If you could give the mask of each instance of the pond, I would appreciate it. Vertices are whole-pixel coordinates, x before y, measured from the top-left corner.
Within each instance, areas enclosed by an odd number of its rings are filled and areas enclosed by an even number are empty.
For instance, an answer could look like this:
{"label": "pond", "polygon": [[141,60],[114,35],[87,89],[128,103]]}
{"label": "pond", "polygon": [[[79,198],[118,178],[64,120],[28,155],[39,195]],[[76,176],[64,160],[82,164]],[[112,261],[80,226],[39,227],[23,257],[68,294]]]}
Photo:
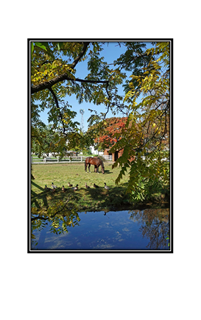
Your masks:
{"label": "pond", "polygon": [[71,217],[71,224],[66,228],[62,230],[63,221],[53,221],[49,219],[42,222],[39,227],[32,227],[32,231],[31,252],[48,251],[58,252],[67,251],[78,251],[83,250],[99,252],[100,251],[131,250],[144,250],[148,251],[155,250],[170,251],[168,236],[170,233],[170,220],[169,209],[157,209],[133,210],[101,212],[78,212],[73,223]]}

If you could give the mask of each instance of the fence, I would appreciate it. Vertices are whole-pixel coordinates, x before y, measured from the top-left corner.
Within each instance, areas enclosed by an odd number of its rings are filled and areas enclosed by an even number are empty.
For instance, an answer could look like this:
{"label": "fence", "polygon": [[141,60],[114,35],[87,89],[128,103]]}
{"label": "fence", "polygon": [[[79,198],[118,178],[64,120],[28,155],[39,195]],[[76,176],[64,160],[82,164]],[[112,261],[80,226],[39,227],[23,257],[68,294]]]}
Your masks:
{"label": "fence", "polygon": [[102,155],[103,159],[104,157],[105,159],[106,160],[112,161],[112,155]]}
{"label": "fence", "polygon": [[[59,159],[59,156],[57,156],[56,160],[55,158],[47,157],[43,159],[35,159],[31,158],[31,163],[34,164],[47,164],[47,163],[51,164],[56,163],[56,164],[61,163],[75,163],[84,162],[87,157],[88,156],[76,156],[64,157],[63,159]],[[112,156],[110,155],[105,155],[101,156],[103,157],[107,160],[112,160]]]}
{"label": "fence", "polygon": [[86,158],[86,156],[74,156],[66,157],[62,159],[58,158],[60,157],[58,155],[56,159],[54,158],[49,157],[42,159],[30,159],[32,160],[31,163],[34,164],[43,164],[52,163],[50,164],[57,163],[71,163],[84,162]]}

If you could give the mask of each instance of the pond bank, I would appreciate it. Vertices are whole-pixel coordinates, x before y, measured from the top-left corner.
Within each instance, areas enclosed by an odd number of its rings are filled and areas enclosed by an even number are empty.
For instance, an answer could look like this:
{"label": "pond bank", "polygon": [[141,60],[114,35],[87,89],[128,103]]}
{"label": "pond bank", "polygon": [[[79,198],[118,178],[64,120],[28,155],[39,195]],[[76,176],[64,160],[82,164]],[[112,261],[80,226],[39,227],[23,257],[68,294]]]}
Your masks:
{"label": "pond bank", "polygon": [[64,193],[61,188],[57,188],[53,193],[52,190],[44,191],[41,187],[41,192],[37,194],[32,191],[32,207],[44,206],[47,207],[56,206],[60,201],[64,202],[70,200],[71,204],[74,204],[75,209],[78,211],[110,211],[139,209],[154,208],[168,208],[170,205],[168,200],[161,197],[154,198],[150,201],[139,202],[131,202],[128,195],[125,195],[124,191],[122,187],[114,187],[113,189],[107,190],[103,188],[97,189],[89,189],[87,190],[83,188],[78,189],[75,193],[70,187]]}

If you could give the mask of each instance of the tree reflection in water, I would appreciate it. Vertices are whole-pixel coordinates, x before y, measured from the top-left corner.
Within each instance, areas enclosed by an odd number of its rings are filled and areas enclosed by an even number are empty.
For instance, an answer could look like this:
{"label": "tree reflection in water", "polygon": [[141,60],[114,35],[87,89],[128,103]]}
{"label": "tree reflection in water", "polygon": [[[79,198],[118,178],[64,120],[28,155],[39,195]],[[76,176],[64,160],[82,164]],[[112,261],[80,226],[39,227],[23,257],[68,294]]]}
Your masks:
{"label": "tree reflection in water", "polygon": [[[122,238],[125,242],[128,241],[128,246],[130,246],[132,241],[139,241],[138,245],[140,246],[141,239],[146,238],[146,248],[151,249],[161,249],[169,247],[167,238],[169,234],[169,209],[146,209],[143,211],[136,210],[130,211],[119,211],[116,215],[109,214],[110,221],[107,224],[107,229],[104,221],[100,220],[102,215],[93,215],[93,220],[90,214],[86,224],[85,219],[81,225],[81,234],[77,233],[80,242],[85,244],[87,237],[83,236],[87,233],[92,235],[92,240],[98,242],[107,237],[108,241],[112,243],[114,242],[114,234],[122,227],[122,223],[127,223],[128,218],[139,224],[139,228],[130,222],[128,226],[129,230],[122,230]],[[76,205],[76,195],[65,193],[65,199],[59,188],[58,192],[55,192],[53,198],[51,193],[43,191],[39,194],[32,192],[31,231],[32,249],[37,247],[40,241],[40,246],[46,232],[57,235],[61,234],[68,233],[70,227],[79,226],[80,217],[78,214],[78,209]],[[96,232],[97,229],[104,231],[101,234]],[[142,236],[137,235],[136,237],[136,228]],[[109,210],[104,210],[104,217],[108,211]],[[39,240],[36,240],[39,234],[40,234]],[[74,232],[71,233],[72,238],[74,233]],[[130,213],[129,218],[127,213]],[[52,238],[48,235],[50,239]]]}
{"label": "tree reflection in water", "polygon": [[147,236],[146,237],[150,240],[147,246],[148,249],[153,249],[151,248],[159,249],[167,247],[169,242],[167,239],[168,236],[170,231],[169,214],[169,209],[146,209],[142,211],[138,210],[132,211],[130,211],[131,215],[130,214],[130,219],[141,224],[139,231],[142,232],[143,237]]}
{"label": "tree reflection in water", "polygon": [[73,202],[71,202],[72,197],[73,196],[69,195],[68,199],[64,201],[62,200],[57,201],[54,206],[48,207],[50,206],[41,206],[38,201],[36,207],[32,207],[31,214],[31,232],[32,246],[39,244],[35,240],[35,236],[33,233],[35,230],[40,231],[50,222],[51,223],[50,232],[56,234],[68,233],[68,227],[74,227],[75,225],[79,225],[80,218],[77,212],[77,208]]}

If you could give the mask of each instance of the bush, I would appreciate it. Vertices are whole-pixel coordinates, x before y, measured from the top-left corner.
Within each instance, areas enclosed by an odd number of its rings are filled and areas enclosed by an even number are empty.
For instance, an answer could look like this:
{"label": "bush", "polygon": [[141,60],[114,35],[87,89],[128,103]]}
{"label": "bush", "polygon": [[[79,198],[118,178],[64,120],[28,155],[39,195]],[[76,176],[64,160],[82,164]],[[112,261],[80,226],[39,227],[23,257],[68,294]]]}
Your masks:
{"label": "bush", "polygon": [[157,200],[161,198],[166,198],[166,200],[168,200],[170,196],[170,189],[168,175],[169,177],[169,170],[167,169],[164,175],[163,171],[157,176],[150,172],[147,175],[147,177],[144,177],[138,172],[133,181],[133,189],[131,193],[131,200],[135,202],[138,201],[144,201]]}
{"label": "bush", "polygon": [[162,184],[164,183],[160,180],[154,179],[150,179],[145,181],[142,180],[138,181],[135,191],[132,191],[131,197],[132,201],[144,201],[155,200],[161,198],[161,195],[164,195],[168,200],[169,196],[169,186]]}

